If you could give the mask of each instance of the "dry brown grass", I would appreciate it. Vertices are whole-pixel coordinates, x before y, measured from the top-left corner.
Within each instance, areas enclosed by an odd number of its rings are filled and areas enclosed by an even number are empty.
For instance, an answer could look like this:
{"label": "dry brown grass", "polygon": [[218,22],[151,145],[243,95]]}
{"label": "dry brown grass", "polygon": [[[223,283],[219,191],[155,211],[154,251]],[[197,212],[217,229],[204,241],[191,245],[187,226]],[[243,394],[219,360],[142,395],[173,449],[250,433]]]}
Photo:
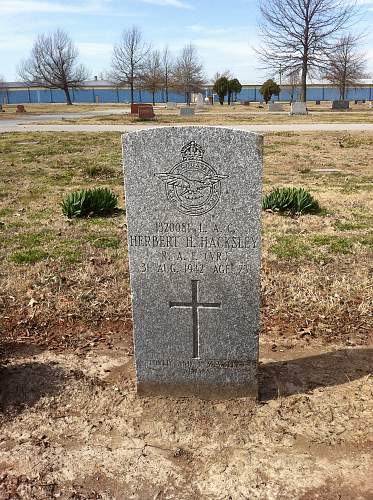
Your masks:
{"label": "dry brown grass", "polygon": [[[84,113],[88,111],[103,111],[107,109],[118,109],[129,110],[130,106],[127,104],[73,104],[71,107],[66,104],[24,104],[27,113],[38,114],[71,113]],[[1,117],[7,114],[16,114],[17,104],[6,104],[2,106],[6,113],[0,114]]]}
{"label": "dry brown grass", "polygon": [[[208,109],[205,111],[198,111],[194,116],[188,117],[180,117],[178,111],[171,111],[163,108],[155,109],[156,117],[150,122],[162,125],[173,124],[195,124],[218,125],[245,124],[261,124],[310,123],[373,123],[373,110],[367,110],[356,112],[331,112],[329,109],[324,112],[312,112],[305,116],[291,116],[288,112],[274,113],[270,113],[263,109],[242,111],[243,107],[229,109],[225,108],[220,111],[215,111],[218,107],[214,105],[214,109]],[[102,116],[89,116],[60,120],[54,120],[47,122],[43,121],[43,124],[140,124],[145,122],[138,119],[135,115],[125,114],[113,114]]]}
{"label": "dry brown grass", "polygon": [[[0,166],[2,183],[0,192],[1,282],[1,308],[5,337],[42,343],[48,341],[51,346],[79,346],[109,338],[113,332],[130,333],[130,313],[128,272],[124,215],[120,214],[112,218],[67,221],[62,215],[59,204],[65,193],[82,187],[109,186],[119,195],[123,208],[120,138],[119,134],[4,134],[0,136]],[[263,219],[263,338],[276,339],[279,335],[289,343],[314,341],[367,344],[372,340],[372,320],[370,307],[373,300],[370,270],[373,243],[372,238],[372,156],[373,134],[305,134],[284,133],[266,135],[264,186],[266,192],[276,186],[289,185],[306,187],[318,198],[325,212],[321,215],[291,218],[265,213]],[[328,173],[322,169],[336,170]]]}
{"label": "dry brown grass", "polygon": [[[373,123],[373,109],[369,108],[368,103],[355,105],[351,102],[351,110],[346,112],[331,112],[331,102],[324,102],[318,107],[311,101],[308,105],[310,112],[308,116],[289,116],[290,108],[289,103],[283,103],[284,113],[268,113],[266,105],[261,105],[257,103],[252,103],[248,106],[241,105],[223,106],[217,104],[213,106],[205,106],[204,111],[199,111],[192,117],[179,117],[179,110],[168,110],[161,104],[155,107],[156,118],[153,122],[161,124],[187,123],[218,125],[241,124],[271,124],[294,123]],[[61,120],[42,121],[43,124],[133,124],[144,123],[135,116],[128,114],[130,107],[125,104],[81,104],[70,106],[62,104],[34,104],[26,105],[27,117],[43,114],[74,113],[83,113],[115,109],[124,113],[99,116],[86,116],[78,118],[68,118]],[[21,119],[24,115],[15,113],[16,106],[8,104],[5,108],[6,113],[0,113],[0,119],[16,118]]]}
{"label": "dry brown grass", "polygon": [[[92,111],[103,111],[109,109],[118,109],[129,110],[130,106],[126,104],[76,104],[69,106],[65,104],[24,104],[27,114],[45,114],[68,113],[80,113]],[[0,117],[7,118],[14,115],[18,118],[23,116],[23,114],[16,114],[17,105],[3,105],[4,112],[0,113]]]}

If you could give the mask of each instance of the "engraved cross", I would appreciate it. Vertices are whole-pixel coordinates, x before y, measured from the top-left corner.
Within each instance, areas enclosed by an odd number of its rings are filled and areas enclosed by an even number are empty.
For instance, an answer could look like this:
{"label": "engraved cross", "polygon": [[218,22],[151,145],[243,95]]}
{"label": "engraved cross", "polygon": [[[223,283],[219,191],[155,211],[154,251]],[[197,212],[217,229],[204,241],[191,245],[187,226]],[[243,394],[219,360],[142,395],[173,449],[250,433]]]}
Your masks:
{"label": "engraved cross", "polygon": [[193,330],[193,359],[199,359],[199,313],[199,308],[221,308],[221,303],[198,302],[198,280],[191,280],[192,286],[192,302],[175,302],[169,301],[169,307],[171,308],[175,307],[186,308],[191,308],[192,312]]}

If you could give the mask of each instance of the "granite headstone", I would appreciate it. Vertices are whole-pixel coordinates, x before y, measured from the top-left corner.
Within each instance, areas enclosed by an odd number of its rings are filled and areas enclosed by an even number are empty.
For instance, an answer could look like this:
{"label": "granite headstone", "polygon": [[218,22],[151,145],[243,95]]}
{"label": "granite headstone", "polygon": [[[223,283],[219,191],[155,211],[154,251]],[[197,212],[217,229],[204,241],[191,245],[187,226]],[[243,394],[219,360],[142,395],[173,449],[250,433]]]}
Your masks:
{"label": "granite headstone", "polygon": [[138,105],[138,118],[142,120],[145,120],[152,119],[155,117],[153,105]]}
{"label": "granite headstone", "polygon": [[130,272],[134,325],[135,357],[138,393],[144,395],[195,396],[210,399],[257,396],[257,373],[260,283],[260,238],[262,155],[262,137],[256,134],[227,128],[185,126],[168,127],[132,132],[123,136],[123,149]]}
{"label": "granite headstone", "polygon": [[349,110],[350,106],[350,102],[347,100],[336,100],[332,102],[332,110]]}
{"label": "granite headstone", "polygon": [[199,92],[196,96],[195,105],[196,103],[196,109],[202,109],[204,106],[204,102],[203,95],[200,93]]}
{"label": "granite headstone", "polygon": [[188,107],[181,107],[179,111],[179,115],[182,116],[193,116],[195,113],[194,108]]}
{"label": "granite headstone", "polygon": [[291,105],[291,109],[290,114],[293,115],[307,115],[308,113],[307,106],[305,102],[292,102]]}
{"label": "granite headstone", "polygon": [[278,102],[270,102],[268,106],[268,111],[271,112],[280,112],[284,111],[282,104]]}

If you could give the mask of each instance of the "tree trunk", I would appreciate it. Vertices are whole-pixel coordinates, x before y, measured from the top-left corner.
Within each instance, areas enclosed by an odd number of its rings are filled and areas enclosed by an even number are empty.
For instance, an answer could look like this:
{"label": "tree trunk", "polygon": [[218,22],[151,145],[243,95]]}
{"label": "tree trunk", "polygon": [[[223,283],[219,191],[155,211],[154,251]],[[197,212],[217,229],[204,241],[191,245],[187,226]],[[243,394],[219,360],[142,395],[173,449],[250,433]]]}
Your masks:
{"label": "tree trunk", "polygon": [[152,103],[154,107],[155,104],[155,91],[153,91],[152,94]]}
{"label": "tree trunk", "polygon": [[69,90],[68,87],[66,87],[63,89],[66,97],[66,101],[67,105],[72,105],[72,103]]}
{"label": "tree trunk", "polygon": [[166,98],[166,102],[168,102],[168,88],[167,84],[165,88]]}
{"label": "tree trunk", "polygon": [[232,92],[228,91],[228,105],[232,104],[231,103],[231,93]]}
{"label": "tree trunk", "polygon": [[135,103],[134,102],[134,87],[133,82],[132,80],[130,84],[131,94],[131,104]]}
{"label": "tree trunk", "polygon": [[347,64],[345,61],[343,74],[342,89],[342,93],[341,91],[342,96],[342,100],[345,100],[346,94],[346,88],[347,70]]}
{"label": "tree trunk", "polygon": [[301,78],[301,100],[302,102],[306,102],[307,100],[307,63],[305,60],[303,63]]}

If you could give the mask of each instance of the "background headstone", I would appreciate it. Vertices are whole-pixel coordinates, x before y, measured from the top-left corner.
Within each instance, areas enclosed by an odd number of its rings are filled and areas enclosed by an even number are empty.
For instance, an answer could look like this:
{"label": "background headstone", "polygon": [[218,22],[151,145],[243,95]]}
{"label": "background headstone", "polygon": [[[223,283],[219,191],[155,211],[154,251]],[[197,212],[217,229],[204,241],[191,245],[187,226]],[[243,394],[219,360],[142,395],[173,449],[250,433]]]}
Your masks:
{"label": "background headstone", "polygon": [[204,106],[204,102],[203,95],[200,93],[199,92],[196,96],[195,102],[196,104],[196,109],[202,109]]}
{"label": "background headstone", "polygon": [[189,107],[181,107],[179,111],[179,115],[182,116],[193,116],[195,113],[193,108]]}
{"label": "background headstone", "polygon": [[169,109],[176,109],[177,105],[176,106],[176,102],[172,102],[170,101],[166,103],[166,108]]}
{"label": "background headstone", "polygon": [[277,112],[284,111],[282,104],[281,104],[277,102],[270,102],[268,105],[268,111],[271,112]]}
{"label": "background headstone", "polygon": [[262,158],[262,138],[256,134],[225,128],[193,127],[166,127],[130,133],[123,136],[123,147],[130,270],[133,307],[137,388],[140,394],[192,395],[204,398],[256,397],[259,317],[260,235]]}
{"label": "background headstone", "polygon": [[152,119],[155,117],[154,110],[152,105],[138,105],[138,118],[141,119]]}
{"label": "background headstone", "polygon": [[350,106],[350,102],[347,100],[336,100],[332,102],[332,109],[335,110],[348,110]]}
{"label": "background headstone", "polygon": [[291,110],[290,114],[293,115],[306,115],[308,114],[306,102],[292,102],[291,105]]}

